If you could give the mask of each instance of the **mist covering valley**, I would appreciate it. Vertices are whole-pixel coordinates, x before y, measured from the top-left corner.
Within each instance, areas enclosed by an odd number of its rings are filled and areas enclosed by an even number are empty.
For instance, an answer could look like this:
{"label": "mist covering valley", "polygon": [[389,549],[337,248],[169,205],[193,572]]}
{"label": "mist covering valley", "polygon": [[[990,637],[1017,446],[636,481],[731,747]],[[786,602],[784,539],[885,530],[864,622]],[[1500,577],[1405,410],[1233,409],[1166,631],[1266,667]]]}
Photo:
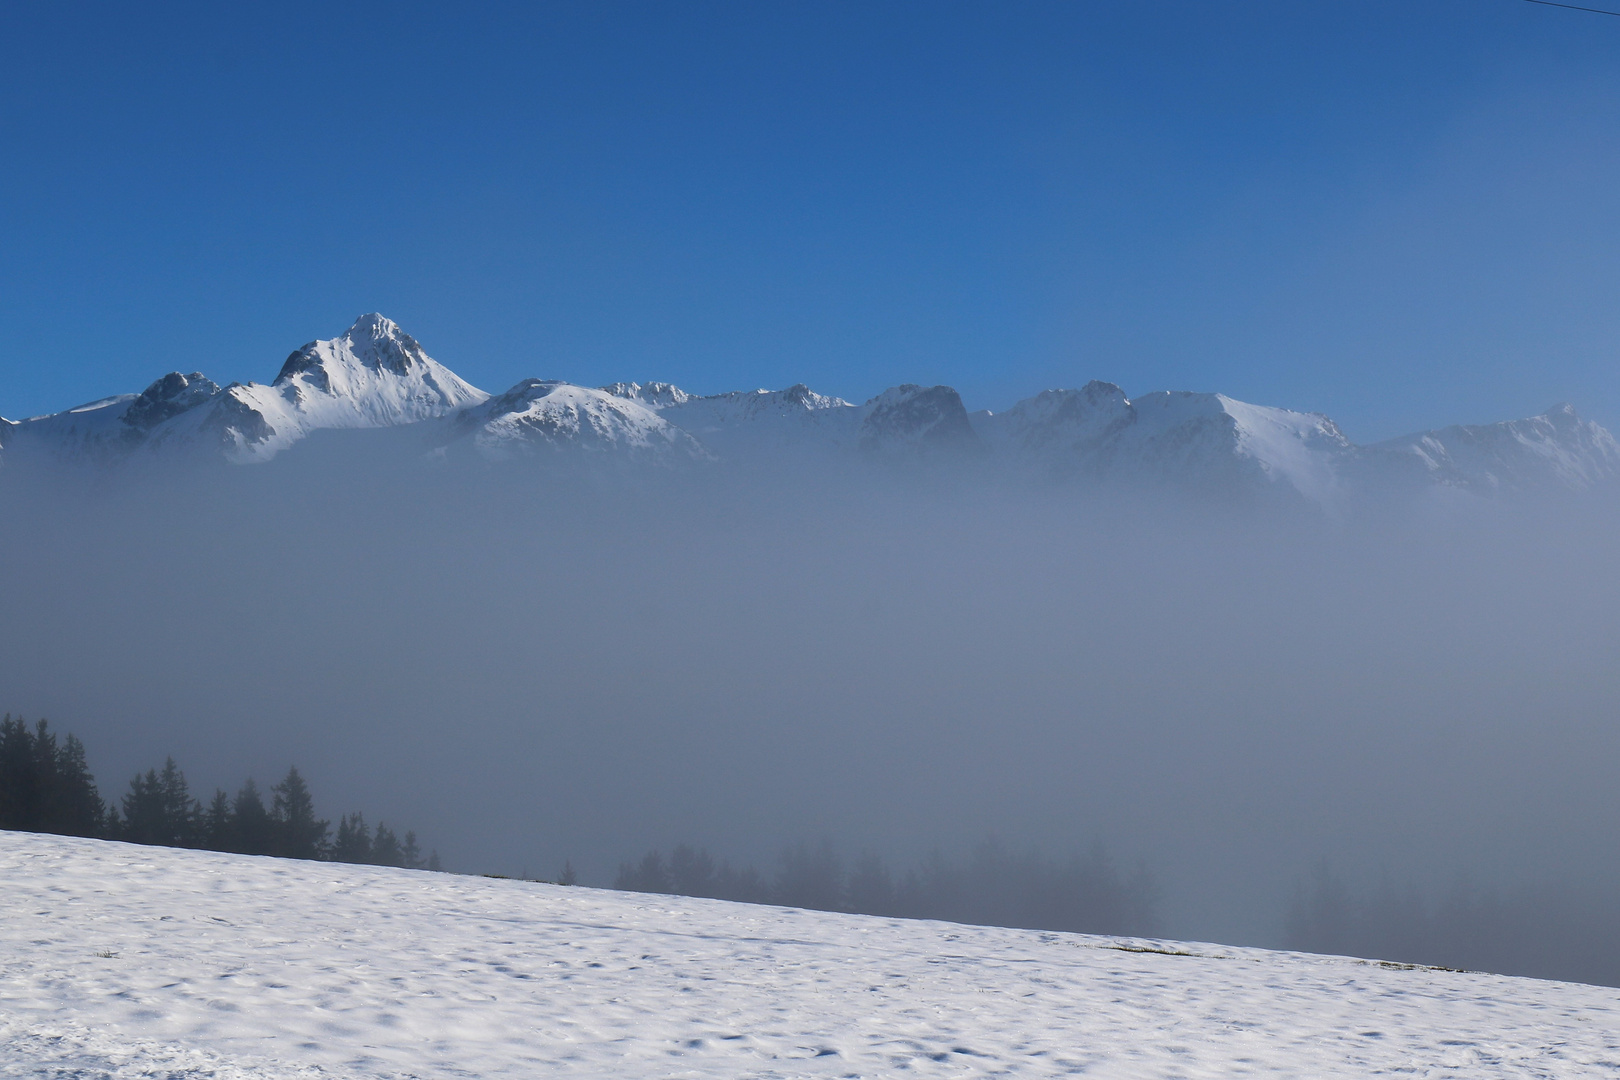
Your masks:
{"label": "mist covering valley", "polygon": [[986,841],[1056,859],[1101,848],[1123,873],[1143,869],[1158,883],[1160,929],[1169,936],[1271,946],[1339,939],[1352,950],[1393,920],[1429,946],[1438,934],[1463,935],[1457,956],[1507,934],[1538,943],[1499,963],[1524,973],[1620,983],[1620,808],[1613,544],[1620,506],[1602,468],[1575,485],[1397,484],[1345,505],[1258,496],[1228,478],[1119,483],[1043,469],[1010,474],[990,456],[920,443],[902,452],[735,453],[713,439],[677,463],[601,453],[439,453],[420,433],[484,404],[462,402],[411,424],[308,430],[256,465],[214,454],[28,459],[15,429],[0,461],[1,707],[80,735],[105,795],[169,752],[181,758],[196,788],[280,775],[295,761],[336,817],[354,806],[415,825],[451,870],[553,878],[570,863],[584,884],[610,886],[623,863],[686,843],[773,874],[784,846],[827,844],[849,863],[870,852],[902,868],[937,852],[963,860]]}

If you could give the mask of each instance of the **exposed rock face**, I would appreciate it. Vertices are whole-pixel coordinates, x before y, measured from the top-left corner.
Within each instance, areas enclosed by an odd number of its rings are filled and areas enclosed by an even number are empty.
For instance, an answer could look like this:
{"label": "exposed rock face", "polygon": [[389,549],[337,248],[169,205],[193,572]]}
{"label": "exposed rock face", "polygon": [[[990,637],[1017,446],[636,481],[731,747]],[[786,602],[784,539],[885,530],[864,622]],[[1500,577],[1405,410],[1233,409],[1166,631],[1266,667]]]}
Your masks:
{"label": "exposed rock face", "polygon": [[167,420],[210,399],[221,392],[218,385],[198,372],[187,374],[172,372],[154,382],[129,405],[122,417],[123,423],[138,432],[145,433]]}
{"label": "exposed rock face", "polygon": [[660,409],[692,400],[692,396],[678,387],[666,382],[654,382],[643,384],[632,382],[619,382],[601,388],[604,392],[638,402],[654,409]]}
{"label": "exposed rock face", "polygon": [[891,451],[902,448],[918,450],[960,450],[977,449],[979,442],[957,390],[946,386],[923,387],[913,384],[906,384],[888,390],[867,402],[863,409],[859,438],[860,448],[870,451]]}

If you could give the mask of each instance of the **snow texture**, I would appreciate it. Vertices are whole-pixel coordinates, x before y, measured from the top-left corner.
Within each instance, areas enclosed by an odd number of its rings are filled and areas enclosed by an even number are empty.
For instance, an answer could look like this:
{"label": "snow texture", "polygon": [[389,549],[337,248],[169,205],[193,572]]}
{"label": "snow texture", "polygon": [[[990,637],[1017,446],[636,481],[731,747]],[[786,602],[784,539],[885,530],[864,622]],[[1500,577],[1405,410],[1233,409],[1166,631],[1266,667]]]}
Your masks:
{"label": "snow texture", "polygon": [[1620,1072],[1620,990],[1262,950],[915,922],[389,869],[289,861],[0,832],[0,1076],[13,1078],[636,1077],[1094,1076],[1099,1077],[1611,1077]]}

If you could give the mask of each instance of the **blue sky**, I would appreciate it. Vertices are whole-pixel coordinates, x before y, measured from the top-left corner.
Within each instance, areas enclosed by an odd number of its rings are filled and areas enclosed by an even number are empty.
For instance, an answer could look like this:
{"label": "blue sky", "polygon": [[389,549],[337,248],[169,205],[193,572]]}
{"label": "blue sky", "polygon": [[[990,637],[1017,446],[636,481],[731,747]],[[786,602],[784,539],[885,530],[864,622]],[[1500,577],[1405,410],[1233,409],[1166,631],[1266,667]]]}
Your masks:
{"label": "blue sky", "polygon": [[15,418],[142,386],[167,370],[201,370],[218,380],[270,380],[287,352],[374,309],[394,317],[437,358],[492,392],[532,375],[586,382],[664,378],[701,392],[802,382],[856,400],[902,380],[954,384],[972,407],[1000,408],[1041,388],[1107,378],[1133,393],[1162,388],[1219,390],[1247,400],[1326,412],[1362,441],[1436,424],[1509,418],[1567,399],[1602,422],[1620,423],[1620,19],[1508,0],[1310,3],[822,3],[474,5],[36,5],[8,10],[0,69],[0,413]]}

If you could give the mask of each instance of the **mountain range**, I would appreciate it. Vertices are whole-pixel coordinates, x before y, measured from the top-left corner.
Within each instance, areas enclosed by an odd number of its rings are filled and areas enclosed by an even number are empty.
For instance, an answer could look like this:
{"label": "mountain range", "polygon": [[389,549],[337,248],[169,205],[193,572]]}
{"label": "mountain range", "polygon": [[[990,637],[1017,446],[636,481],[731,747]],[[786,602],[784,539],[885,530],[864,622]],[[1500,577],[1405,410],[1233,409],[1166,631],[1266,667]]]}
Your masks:
{"label": "mountain range", "polygon": [[620,383],[598,388],[531,378],[496,396],[479,390],[436,361],[392,320],[375,313],[362,316],[338,338],[310,343],[289,355],[273,382],[219,385],[198,372],[165,374],[143,390],[20,421],[0,420],[0,464],[15,468],[31,462],[106,463],[156,456],[201,456],[240,464],[265,463],[317,430],[409,428],[411,453],[498,461],[562,455],[663,465],[829,454],[1010,470],[1030,477],[1136,485],[1163,484],[1276,496],[1332,509],[1365,492],[1459,491],[1484,496],[1592,488],[1620,476],[1620,446],[1608,431],[1562,404],[1537,416],[1491,424],[1454,426],[1357,446],[1324,415],[1250,404],[1216,393],[1158,392],[1130,398],[1115,384],[1093,381],[1078,389],[1048,389],[1001,412],[969,412],[950,386],[898,385],[859,405],[805,387],[696,396],[668,383]]}

